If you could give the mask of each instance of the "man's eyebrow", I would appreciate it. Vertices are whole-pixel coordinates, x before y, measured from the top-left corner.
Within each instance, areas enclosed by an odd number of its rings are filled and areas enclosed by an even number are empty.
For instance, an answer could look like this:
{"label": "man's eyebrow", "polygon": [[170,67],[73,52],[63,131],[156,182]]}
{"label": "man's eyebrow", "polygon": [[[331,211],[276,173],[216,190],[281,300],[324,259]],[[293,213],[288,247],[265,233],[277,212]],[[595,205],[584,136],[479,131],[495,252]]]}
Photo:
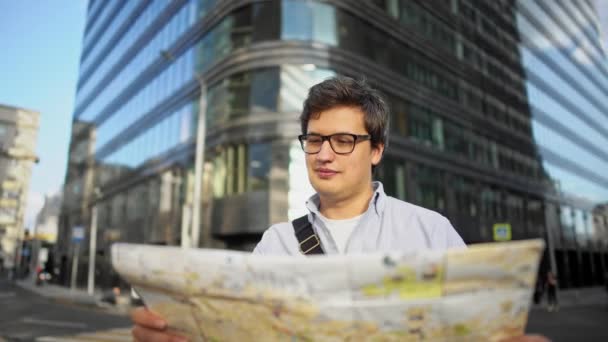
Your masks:
{"label": "man's eyebrow", "polygon": [[309,131],[308,133],[307,131],[307,135],[316,135],[327,136],[339,134],[346,134],[353,135],[351,134],[358,135],[364,135],[369,133],[355,133],[342,131],[336,132],[330,134],[324,135],[313,131]]}

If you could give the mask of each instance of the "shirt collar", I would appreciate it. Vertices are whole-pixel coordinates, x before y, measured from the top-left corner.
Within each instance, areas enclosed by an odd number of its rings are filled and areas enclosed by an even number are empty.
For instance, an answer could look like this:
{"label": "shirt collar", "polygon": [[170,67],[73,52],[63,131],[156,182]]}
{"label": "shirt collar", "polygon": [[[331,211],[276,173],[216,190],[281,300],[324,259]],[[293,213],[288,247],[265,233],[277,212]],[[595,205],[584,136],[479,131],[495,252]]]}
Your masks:
{"label": "shirt collar", "polygon": [[[384,210],[386,202],[386,195],[383,189],[383,184],[378,181],[373,181],[372,185],[374,192],[367,211],[369,211],[373,208],[377,215],[381,216]],[[320,198],[318,194],[315,194],[306,201],[306,206],[310,212],[309,217],[309,221],[313,223],[315,215],[320,215],[319,207],[320,205]]]}

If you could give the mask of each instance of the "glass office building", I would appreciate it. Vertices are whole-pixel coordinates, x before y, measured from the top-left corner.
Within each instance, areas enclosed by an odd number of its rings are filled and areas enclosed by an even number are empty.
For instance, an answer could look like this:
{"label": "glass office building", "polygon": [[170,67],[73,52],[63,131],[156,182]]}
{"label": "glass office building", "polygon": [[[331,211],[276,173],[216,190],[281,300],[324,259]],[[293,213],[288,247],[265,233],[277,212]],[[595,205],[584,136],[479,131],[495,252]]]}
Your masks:
{"label": "glass office building", "polygon": [[[564,173],[582,177],[598,191],[603,191],[601,165],[607,161],[594,138],[581,131],[576,135],[590,143],[582,145],[552,126],[547,130],[573,143],[600,163],[586,168],[591,174],[577,173],[548,157],[551,151],[562,160],[573,151],[554,147],[555,142],[540,143],[538,106],[554,123],[557,113],[531,100],[535,78],[528,73],[536,70],[528,56],[538,54],[528,43],[522,4],[512,0],[490,1],[338,0],[316,1],[298,0],[238,1],[95,0],[90,2],[83,47],[62,219],[64,270],[76,249],[68,236],[74,227],[90,227],[91,205],[98,207],[97,259],[101,285],[112,283],[108,263],[108,245],[114,241],[179,245],[181,228],[188,219],[183,208],[192,202],[194,154],[201,78],[207,83],[206,143],[201,210],[201,245],[251,250],[268,225],[300,216],[305,212],[304,201],[313,192],[305,177],[304,156],[295,137],[300,133],[297,118],[309,86],[335,74],[363,77],[385,94],[392,108],[390,145],[375,176],[384,182],[388,194],[436,210],[448,217],[468,244],[495,240],[494,225],[510,225],[512,239],[540,237],[550,240],[550,264],[574,286],[582,285],[586,272],[571,273],[573,262],[599,261],[589,272],[591,279],[606,267],[606,231],[597,220],[607,215],[595,205],[608,199],[604,192],[588,199],[587,191],[566,195],[566,180],[559,181]],[[563,225],[564,206],[570,209],[576,240],[569,238],[570,226]],[[606,122],[596,119],[597,124],[587,126],[602,138]],[[593,81],[584,89],[598,96],[605,90]],[[86,273],[86,242],[81,250],[81,276]],[[567,109],[571,118],[595,115]],[[597,106],[599,118],[605,114],[601,103],[587,102],[590,107]],[[577,127],[562,121],[562,126],[573,131]],[[576,101],[569,93],[561,96],[570,101]],[[601,73],[591,74],[601,82]]]}
{"label": "glass office building", "polygon": [[517,23],[522,38],[521,53],[527,81],[526,87],[533,119],[532,124],[533,134],[547,175],[554,184],[554,191],[544,195],[548,234],[555,246],[554,261],[562,284],[568,286],[588,286],[602,283],[603,273],[608,269],[607,248],[608,238],[606,204],[608,199],[608,105],[605,100],[608,95],[608,66],[606,56],[601,44],[600,32],[596,14],[591,1],[540,0],[536,1],[517,1]]}

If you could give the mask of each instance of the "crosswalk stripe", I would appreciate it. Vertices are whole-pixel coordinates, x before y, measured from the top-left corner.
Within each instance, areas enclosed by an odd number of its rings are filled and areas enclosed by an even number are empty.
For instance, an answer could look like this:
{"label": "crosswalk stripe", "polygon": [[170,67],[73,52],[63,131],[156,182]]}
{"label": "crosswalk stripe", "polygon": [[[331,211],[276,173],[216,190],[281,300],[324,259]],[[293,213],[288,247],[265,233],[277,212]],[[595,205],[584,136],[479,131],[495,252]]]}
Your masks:
{"label": "crosswalk stripe", "polygon": [[115,329],[92,332],[83,333],[74,335],[62,336],[50,336],[40,337],[36,339],[36,341],[43,342],[94,342],[127,341],[132,341],[131,332],[131,328],[124,328],[120,329]]}
{"label": "crosswalk stripe", "polygon": [[56,327],[75,328],[86,328],[87,326],[86,324],[78,322],[73,322],[53,320],[39,319],[31,317],[26,317],[21,319],[22,322],[30,324],[50,326]]}
{"label": "crosswalk stripe", "polygon": [[0,299],[9,298],[14,298],[16,296],[15,292],[0,292]]}

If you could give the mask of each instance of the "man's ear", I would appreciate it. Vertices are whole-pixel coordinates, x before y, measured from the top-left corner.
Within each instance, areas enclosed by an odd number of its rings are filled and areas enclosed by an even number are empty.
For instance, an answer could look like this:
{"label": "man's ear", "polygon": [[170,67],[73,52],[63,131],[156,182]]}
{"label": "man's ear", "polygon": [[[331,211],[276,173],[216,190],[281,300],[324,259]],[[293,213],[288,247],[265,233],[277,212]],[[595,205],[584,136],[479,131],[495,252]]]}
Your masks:
{"label": "man's ear", "polygon": [[376,146],[372,147],[372,165],[374,165],[374,166],[379,164],[382,158],[384,151],[384,147],[386,146],[382,143],[378,143]]}

